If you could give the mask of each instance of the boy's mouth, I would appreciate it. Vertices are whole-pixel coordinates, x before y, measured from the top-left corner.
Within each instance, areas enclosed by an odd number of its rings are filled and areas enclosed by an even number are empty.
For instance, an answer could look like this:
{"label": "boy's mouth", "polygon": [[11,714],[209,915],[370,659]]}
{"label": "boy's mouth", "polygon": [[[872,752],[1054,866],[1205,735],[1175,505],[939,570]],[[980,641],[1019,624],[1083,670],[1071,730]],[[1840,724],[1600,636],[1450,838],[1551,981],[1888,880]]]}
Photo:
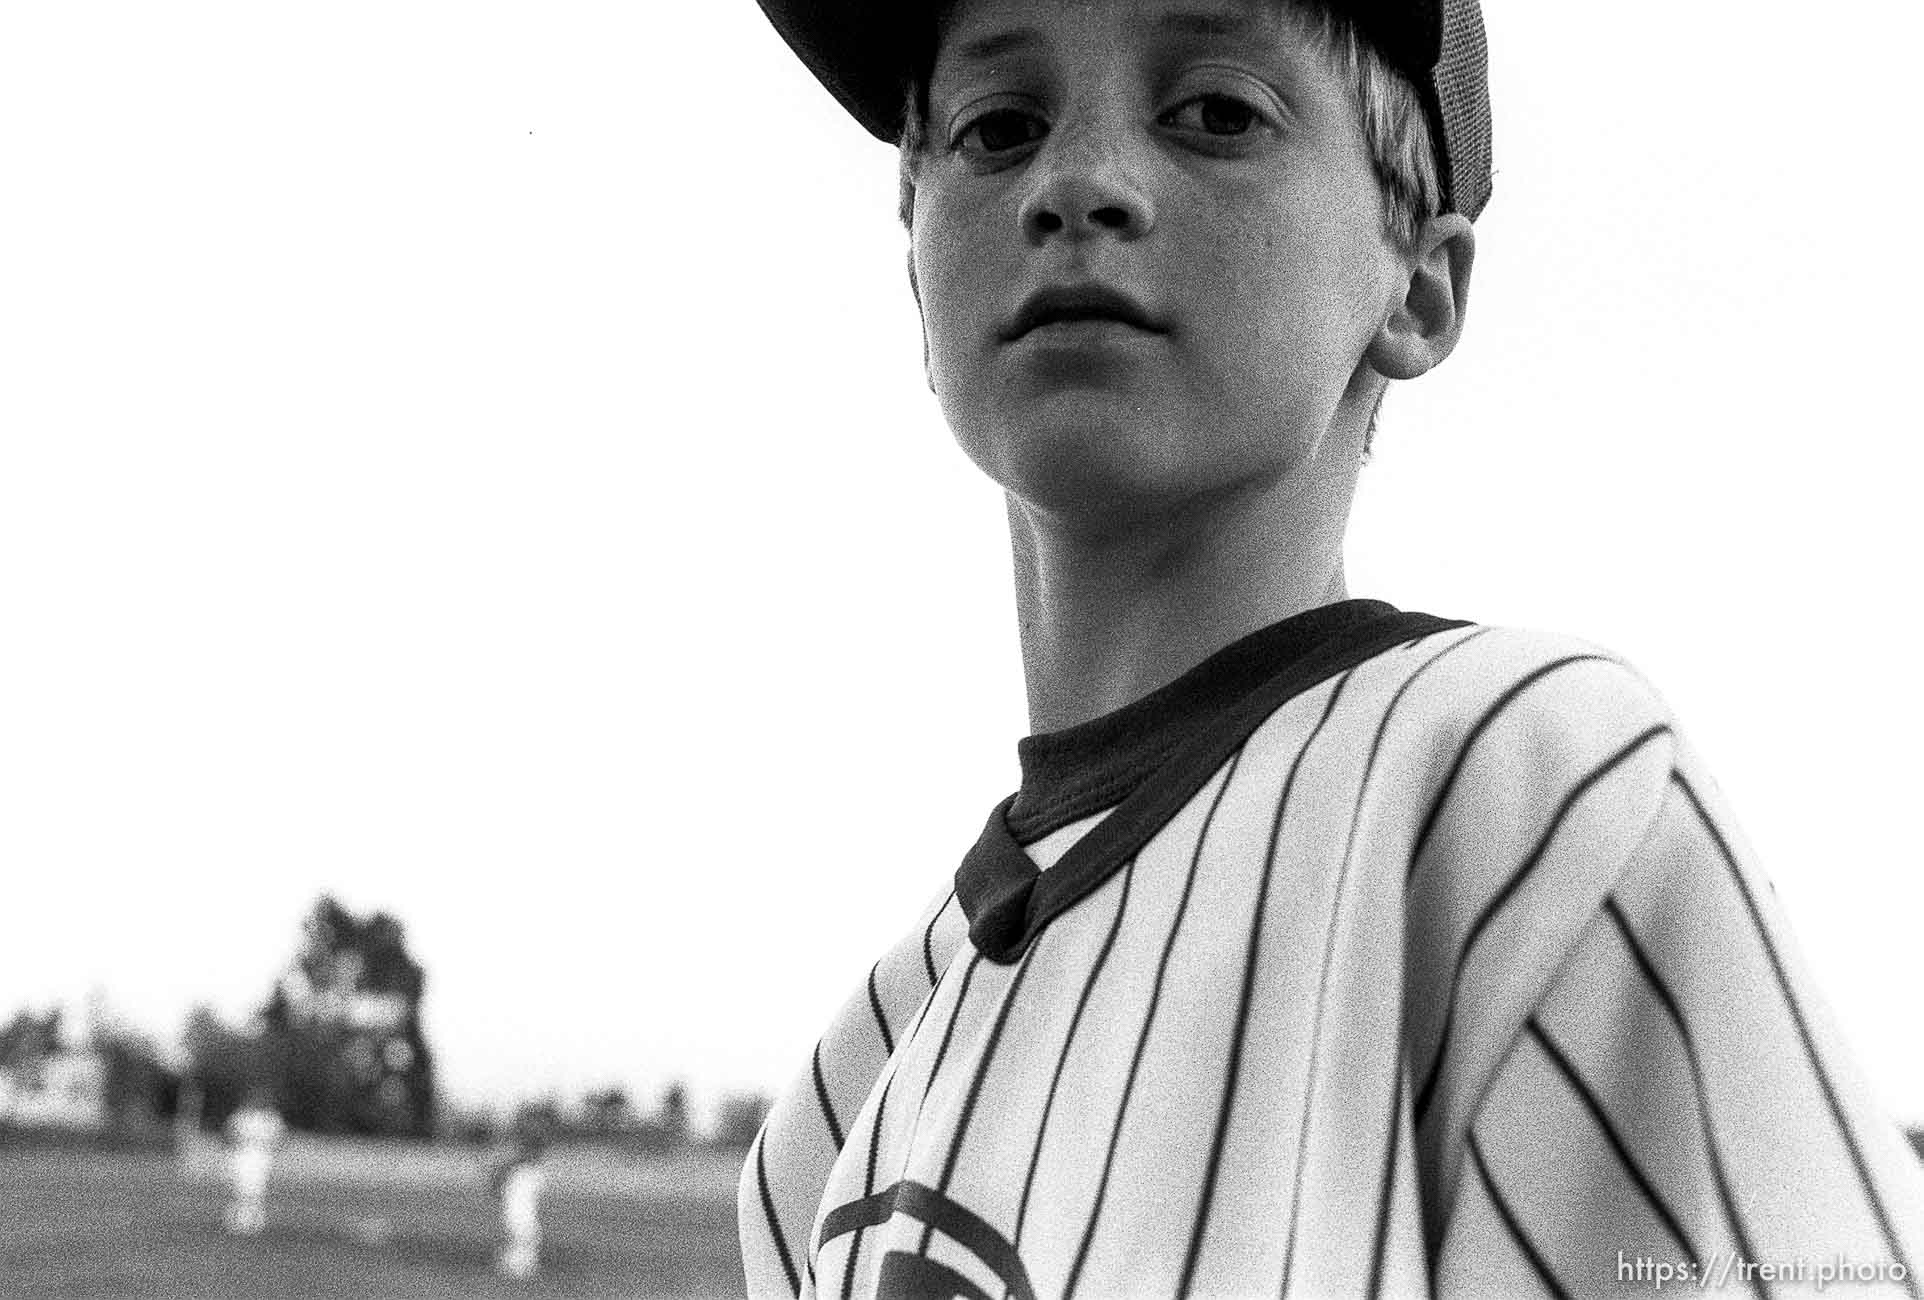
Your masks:
{"label": "boy's mouth", "polygon": [[1027,298],[999,332],[1003,342],[1012,342],[1041,327],[1068,322],[1105,321],[1117,322],[1151,333],[1168,333],[1167,328],[1130,296],[1106,286],[1092,283],[1045,287]]}

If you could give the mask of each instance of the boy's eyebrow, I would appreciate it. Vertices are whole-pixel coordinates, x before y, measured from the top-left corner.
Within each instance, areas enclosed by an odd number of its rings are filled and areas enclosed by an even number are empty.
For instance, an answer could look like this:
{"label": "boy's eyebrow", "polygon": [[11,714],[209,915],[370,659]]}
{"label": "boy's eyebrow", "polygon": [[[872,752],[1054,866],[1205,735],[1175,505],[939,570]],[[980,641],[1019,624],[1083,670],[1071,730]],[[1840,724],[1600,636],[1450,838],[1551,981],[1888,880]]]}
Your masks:
{"label": "boy's eyebrow", "polygon": [[1175,34],[1212,37],[1241,35],[1249,31],[1254,25],[1248,13],[1242,10],[1210,10],[1200,11],[1175,12],[1163,15],[1157,22],[1158,28]]}
{"label": "boy's eyebrow", "polygon": [[[1156,27],[1172,34],[1203,37],[1237,36],[1247,33],[1256,25],[1247,11],[1239,9],[1211,9],[1167,13],[1158,19]],[[1041,36],[1037,29],[1025,26],[996,32],[964,41],[955,48],[958,57],[971,61],[989,61],[1018,48],[1040,42]]]}
{"label": "boy's eyebrow", "polygon": [[[1247,11],[1240,9],[1212,9],[1174,12],[1162,15],[1156,22],[1157,28],[1170,34],[1195,37],[1216,37],[1239,36],[1250,32],[1258,25]],[[988,62],[1019,48],[1040,43],[1043,37],[1036,28],[1026,26],[994,32],[964,41],[955,47],[957,58],[971,62]]]}
{"label": "boy's eyebrow", "polygon": [[995,33],[964,42],[957,47],[957,57],[972,61],[988,61],[1017,48],[1036,43],[1041,39],[1038,31],[1031,27],[1022,27]]}

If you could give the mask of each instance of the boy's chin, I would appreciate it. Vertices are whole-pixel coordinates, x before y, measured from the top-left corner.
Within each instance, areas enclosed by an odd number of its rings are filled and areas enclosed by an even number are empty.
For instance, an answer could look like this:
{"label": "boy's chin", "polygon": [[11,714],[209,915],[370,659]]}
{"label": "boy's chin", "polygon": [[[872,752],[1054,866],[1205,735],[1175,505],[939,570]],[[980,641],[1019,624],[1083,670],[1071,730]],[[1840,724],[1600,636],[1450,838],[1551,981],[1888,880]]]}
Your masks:
{"label": "boy's chin", "polygon": [[1289,472],[1288,462],[1273,445],[1262,448],[1263,454],[1138,420],[1082,420],[1024,424],[1018,428],[958,432],[958,440],[979,468],[1022,505],[1066,527],[1093,534],[1113,533],[1178,514],[1234,491],[1240,485],[1270,481]]}

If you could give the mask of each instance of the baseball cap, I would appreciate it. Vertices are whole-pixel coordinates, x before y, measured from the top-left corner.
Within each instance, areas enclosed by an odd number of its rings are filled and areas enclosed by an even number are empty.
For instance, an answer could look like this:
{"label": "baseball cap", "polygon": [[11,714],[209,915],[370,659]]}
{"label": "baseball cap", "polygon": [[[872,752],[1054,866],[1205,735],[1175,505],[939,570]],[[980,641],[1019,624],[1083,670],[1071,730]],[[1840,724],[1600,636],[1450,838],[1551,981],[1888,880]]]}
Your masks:
{"label": "baseball cap", "polygon": [[[1478,0],[1322,0],[1351,21],[1391,65],[1410,79],[1422,97],[1437,143],[1446,209],[1476,219],[1491,191],[1492,130],[1487,81],[1487,44]],[[867,130],[893,144],[901,137],[908,82],[919,64],[926,65],[943,0],[758,0],[772,24],[815,76]]]}

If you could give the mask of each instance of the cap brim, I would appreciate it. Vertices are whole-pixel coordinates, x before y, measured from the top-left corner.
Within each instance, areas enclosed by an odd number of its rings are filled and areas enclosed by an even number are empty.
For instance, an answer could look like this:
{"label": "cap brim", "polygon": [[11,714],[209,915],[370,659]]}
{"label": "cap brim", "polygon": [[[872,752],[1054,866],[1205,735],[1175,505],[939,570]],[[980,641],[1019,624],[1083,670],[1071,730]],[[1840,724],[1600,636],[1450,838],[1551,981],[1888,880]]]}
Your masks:
{"label": "cap brim", "polygon": [[901,138],[907,90],[918,57],[925,52],[940,4],[935,0],[887,3],[883,0],[759,0],[765,15],[804,64],[858,122],[879,139],[892,144]]}

